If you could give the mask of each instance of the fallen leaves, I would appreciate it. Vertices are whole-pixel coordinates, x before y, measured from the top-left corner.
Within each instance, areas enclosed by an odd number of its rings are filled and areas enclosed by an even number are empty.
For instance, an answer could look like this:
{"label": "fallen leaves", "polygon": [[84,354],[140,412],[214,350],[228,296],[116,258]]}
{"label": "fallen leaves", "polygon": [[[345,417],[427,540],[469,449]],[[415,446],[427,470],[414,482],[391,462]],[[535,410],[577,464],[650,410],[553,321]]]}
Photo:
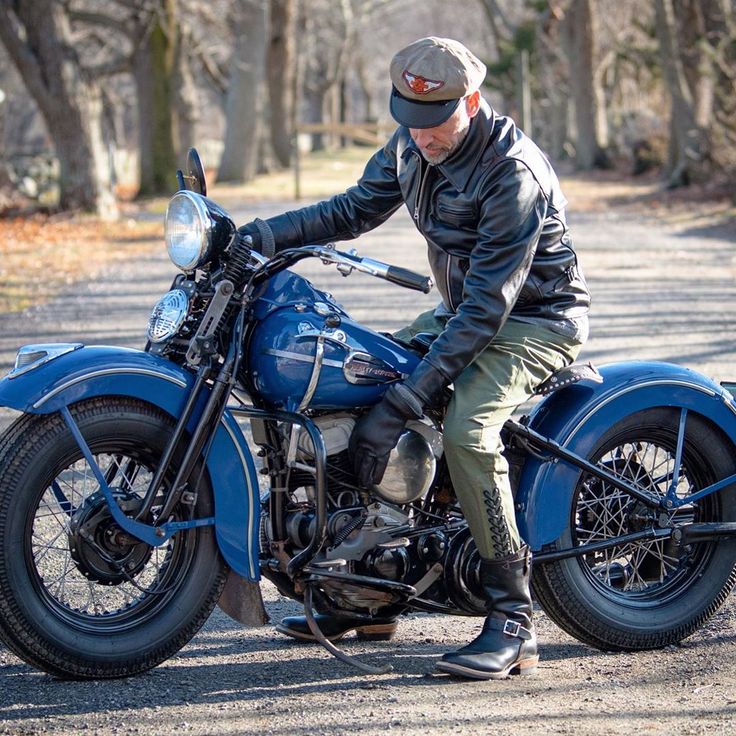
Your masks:
{"label": "fallen leaves", "polygon": [[37,214],[30,217],[0,219],[0,312],[18,312],[34,304],[45,302],[63,289],[78,281],[93,278],[108,264],[145,254],[163,246],[161,222],[139,222],[131,219],[110,223],[83,216],[53,216]]}

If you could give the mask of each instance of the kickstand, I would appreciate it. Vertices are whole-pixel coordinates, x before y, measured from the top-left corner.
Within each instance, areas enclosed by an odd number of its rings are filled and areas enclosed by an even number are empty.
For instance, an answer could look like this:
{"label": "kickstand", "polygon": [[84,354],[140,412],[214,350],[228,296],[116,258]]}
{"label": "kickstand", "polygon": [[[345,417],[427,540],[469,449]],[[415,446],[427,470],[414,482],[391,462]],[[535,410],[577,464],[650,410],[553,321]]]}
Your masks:
{"label": "kickstand", "polygon": [[317,641],[334,656],[340,660],[359,669],[368,674],[385,674],[393,670],[392,665],[385,665],[378,667],[366,664],[353,657],[348,655],[339,649],[326,638],[319,628],[314,618],[312,607],[312,586],[306,585],[304,600],[305,615],[309,628]]}

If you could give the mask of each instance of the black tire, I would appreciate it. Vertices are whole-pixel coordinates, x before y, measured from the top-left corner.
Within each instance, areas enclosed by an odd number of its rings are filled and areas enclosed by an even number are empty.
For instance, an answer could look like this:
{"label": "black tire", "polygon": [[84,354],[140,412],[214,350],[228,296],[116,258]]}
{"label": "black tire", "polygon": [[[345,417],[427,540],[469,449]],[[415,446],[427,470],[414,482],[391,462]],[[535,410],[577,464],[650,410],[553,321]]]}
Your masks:
{"label": "black tire", "polygon": [[[87,464],[61,416],[57,415],[24,415],[7,430],[0,444],[0,637],[10,650],[32,665],[60,677],[82,679],[125,677],[150,669],[174,654],[194,636],[214,608],[224,584],[226,567],[217,547],[213,526],[178,533],[157,549],[120,534],[109,516]],[[109,397],[80,402],[71,411],[104,474],[128,513],[133,514],[146,489],[173,428],[173,419],[153,406],[129,398]],[[206,472],[201,474],[194,508],[182,503],[173,512],[177,519],[213,516],[213,495]],[[164,478],[163,488],[174,479]]]}
{"label": "black tire", "polygon": [[[533,565],[533,584],[536,597],[549,617],[578,640],[604,650],[637,650],[658,648],[679,642],[697,630],[723,603],[736,583],[736,540],[719,540],[679,546],[669,540],[628,543],[600,553]],[[672,476],[680,411],[668,408],[655,408],[636,413],[615,424],[603,435],[589,458],[658,495],[664,495]],[[569,527],[558,541],[543,550],[558,550],[647,528],[643,505],[611,485],[582,472],[572,498]],[[716,428],[692,413],[688,417],[677,493],[681,497],[736,472],[733,448]],[[669,515],[668,523],[736,521],[736,491],[731,487],[692,503]]]}

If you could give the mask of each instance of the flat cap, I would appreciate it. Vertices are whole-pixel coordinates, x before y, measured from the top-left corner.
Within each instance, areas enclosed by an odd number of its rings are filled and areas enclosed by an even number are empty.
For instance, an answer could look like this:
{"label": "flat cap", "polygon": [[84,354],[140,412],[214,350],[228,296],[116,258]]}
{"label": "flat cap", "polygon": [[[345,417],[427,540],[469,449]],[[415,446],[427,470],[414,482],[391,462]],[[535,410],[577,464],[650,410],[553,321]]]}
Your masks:
{"label": "flat cap", "polygon": [[442,124],[452,115],[462,98],[478,89],[486,77],[486,66],[460,42],[452,39],[433,37],[427,37],[418,40],[396,53],[390,64],[390,75],[393,86],[390,103],[391,114],[399,124],[412,128],[429,128]]}

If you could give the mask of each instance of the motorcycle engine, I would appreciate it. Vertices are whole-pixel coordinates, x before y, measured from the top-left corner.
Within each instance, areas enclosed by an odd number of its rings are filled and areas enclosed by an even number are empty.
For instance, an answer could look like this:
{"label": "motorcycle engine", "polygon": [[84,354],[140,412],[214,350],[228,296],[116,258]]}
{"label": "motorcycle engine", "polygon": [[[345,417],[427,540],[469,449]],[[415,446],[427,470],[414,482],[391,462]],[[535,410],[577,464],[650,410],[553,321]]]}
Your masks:
{"label": "motorcycle engine", "polygon": [[[418,525],[416,502],[427,494],[435,480],[438,459],[442,452],[441,434],[431,426],[420,422],[409,422],[390,458],[382,483],[367,492],[357,486],[349,450],[349,440],[355,424],[355,417],[346,413],[336,413],[312,419],[321,431],[327,452],[327,541],[318,559],[325,566],[333,560],[340,571],[413,585],[440,563],[443,571],[427,595],[444,605],[476,615],[485,609],[477,594],[479,558],[466,527],[454,527],[451,533],[438,529],[435,522],[424,534]],[[304,468],[313,464],[313,449],[307,435],[299,432],[295,447],[288,454],[292,459],[285,521],[286,535],[294,551],[306,548],[314,535],[316,526],[313,475]],[[334,582],[329,592],[334,604],[343,610],[374,611],[388,603],[377,601],[370,590],[359,585]],[[264,508],[262,543],[267,550],[271,543],[268,511]],[[330,587],[325,580],[323,589]]]}
{"label": "motorcycle engine", "polygon": [[[348,448],[355,420],[352,415],[342,413],[320,417],[313,420],[322,433],[327,453],[328,504],[327,545],[325,559],[345,560],[350,563],[362,563],[370,574],[397,580],[403,577],[409,566],[403,534],[412,527],[411,508],[406,506],[423,497],[429,489],[434,479],[438,457],[441,453],[441,436],[434,428],[419,422],[410,422],[392,453],[382,482],[366,493],[357,487]],[[286,519],[286,528],[289,539],[296,549],[308,546],[315,528],[312,479],[310,474],[293,471],[290,484],[292,503]],[[308,437],[303,432],[299,437],[295,456],[296,464],[311,464],[312,450]]]}
{"label": "motorcycle engine", "polygon": [[[410,503],[422,497],[428,490],[435,476],[437,459],[442,453],[442,441],[440,433],[433,428],[421,422],[413,421],[408,423],[397,444],[390,454],[388,466],[380,484],[373,487],[372,493],[389,503],[400,504]],[[314,422],[321,431],[326,447],[328,462],[347,452],[351,433],[356,421],[352,415],[341,414],[316,418]],[[302,461],[310,454],[307,440],[303,434],[299,446]]]}

